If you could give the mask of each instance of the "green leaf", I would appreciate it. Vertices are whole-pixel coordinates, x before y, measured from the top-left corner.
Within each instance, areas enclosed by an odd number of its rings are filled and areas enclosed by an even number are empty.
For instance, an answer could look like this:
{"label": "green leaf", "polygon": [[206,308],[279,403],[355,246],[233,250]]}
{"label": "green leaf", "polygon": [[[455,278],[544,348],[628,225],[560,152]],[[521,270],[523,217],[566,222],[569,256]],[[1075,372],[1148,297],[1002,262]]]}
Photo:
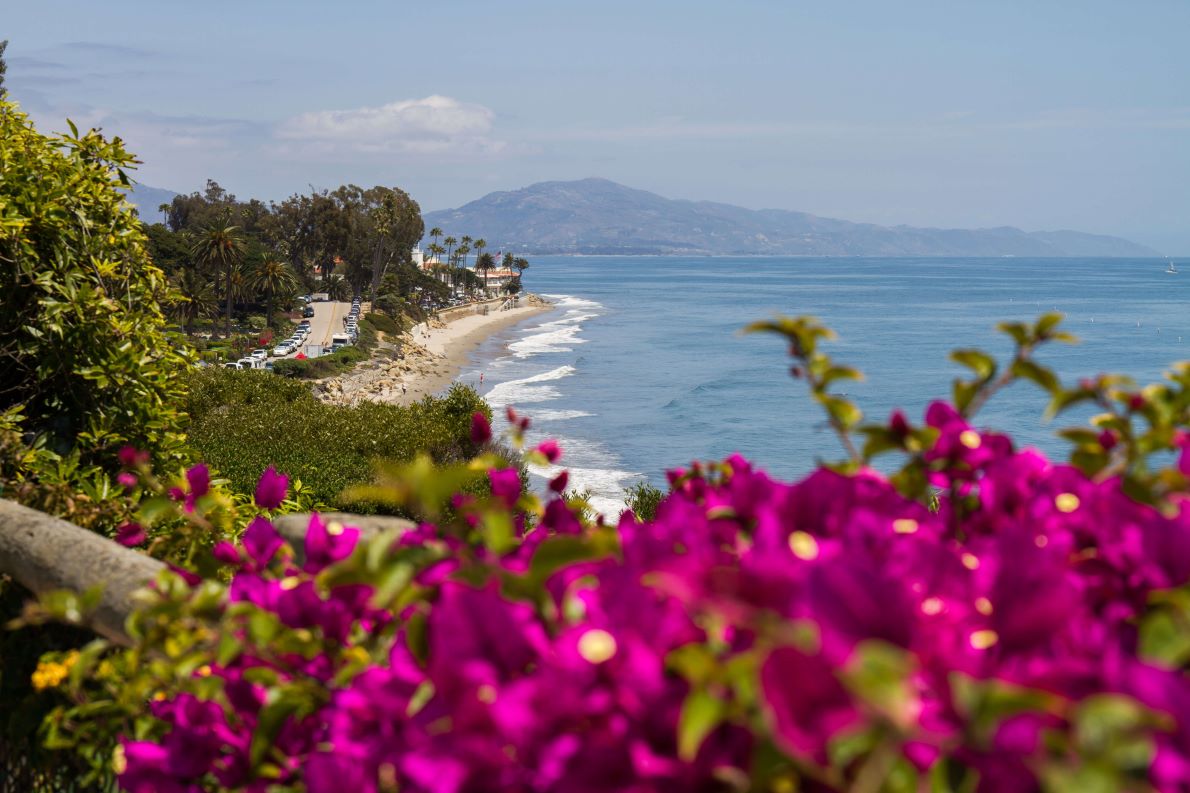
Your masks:
{"label": "green leaf", "polygon": [[1004,322],[996,324],[997,329],[1002,332],[1010,336],[1019,347],[1023,347],[1029,344],[1030,340],[1030,332],[1028,327],[1022,323],[1018,322]]}
{"label": "green leaf", "polygon": [[554,535],[543,541],[533,553],[528,573],[529,585],[535,588],[540,588],[548,578],[561,569],[575,563],[605,557],[611,552],[611,548],[601,547],[595,536]]}
{"label": "green leaf", "polygon": [[982,380],[990,380],[995,374],[997,367],[996,361],[989,355],[977,349],[960,349],[950,352],[950,359],[970,369]]}
{"label": "green leaf", "polygon": [[849,429],[861,421],[863,417],[862,411],[850,401],[841,397],[824,394],[820,394],[816,397],[836,422],[845,429]]}
{"label": "green leaf", "polygon": [[688,694],[683,704],[678,725],[678,749],[679,757],[688,762],[693,761],[706,738],[722,721],[725,713],[725,705],[721,700],[700,689],[695,689]]}
{"label": "green leaf", "polygon": [[1190,660],[1190,631],[1184,617],[1180,621],[1170,609],[1159,609],[1149,612],[1143,619],[1140,630],[1140,654],[1142,658],[1153,661],[1170,668],[1183,668]]}
{"label": "green leaf", "polygon": [[1034,326],[1034,336],[1038,339],[1049,338],[1051,332],[1061,323],[1063,318],[1061,313],[1053,312],[1047,312],[1038,319]]}
{"label": "green leaf", "polygon": [[257,726],[251,738],[249,755],[250,759],[250,767],[255,768],[260,765],[288,718],[298,711],[300,702],[287,691],[272,690],[267,694],[266,703],[259,713]]}
{"label": "green leaf", "polygon": [[1052,393],[1060,391],[1060,383],[1056,375],[1049,369],[1027,359],[1014,361],[1012,371],[1015,376],[1033,381],[1044,389]]}
{"label": "green leaf", "polygon": [[961,412],[965,410],[971,404],[975,397],[979,393],[980,385],[978,382],[972,382],[956,379],[953,386],[953,391],[955,407]]}
{"label": "green leaf", "polygon": [[899,726],[906,727],[912,724],[920,710],[920,702],[911,680],[914,667],[913,659],[906,651],[881,641],[869,640],[860,643],[842,673],[841,678],[850,690]]}

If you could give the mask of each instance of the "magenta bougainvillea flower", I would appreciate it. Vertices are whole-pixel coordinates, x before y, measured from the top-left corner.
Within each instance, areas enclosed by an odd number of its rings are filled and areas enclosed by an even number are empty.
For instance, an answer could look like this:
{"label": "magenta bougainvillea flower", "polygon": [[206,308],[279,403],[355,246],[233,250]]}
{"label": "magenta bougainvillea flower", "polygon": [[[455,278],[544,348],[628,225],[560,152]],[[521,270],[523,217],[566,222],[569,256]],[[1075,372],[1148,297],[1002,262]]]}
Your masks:
{"label": "magenta bougainvillea flower", "polygon": [[[1155,608],[1183,596],[1190,579],[1190,511],[1180,496],[1159,507],[1132,499],[1120,475],[1090,476],[969,424],[952,406],[935,402],[924,417],[938,437],[921,457],[938,497],[934,508],[907,498],[879,471],[818,469],[797,483],[778,482],[740,456],[669,472],[671,491],[647,523],[625,513],[615,526],[594,524],[558,494],[569,484],[565,471],[552,480],[542,506],[527,517],[517,468],[487,470],[491,498],[469,493],[449,500],[457,521],[425,522],[356,554],[361,531],[312,517],[300,558],[262,515],[249,524],[239,547],[216,545],[215,557],[235,569],[227,594],[237,613],[266,612],[231,632],[244,646],[207,665],[208,683],[154,704],[155,740],[125,741],[121,784],[128,790],[196,790],[214,785],[252,790],[263,782],[252,735],[267,724],[269,782],[324,793],[340,791],[662,793],[745,789],[755,774],[772,773],[771,789],[847,790],[873,763],[922,780],[966,779],[964,790],[1038,790],[1046,768],[1104,767],[1106,746],[1138,747],[1126,777],[1162,792],[1190,789],[1190,680],[1177,663],[1150,658],[1141,635]],[[318,651],[289,652],[249,641],[253,631],[274,637],[279,625],[317,642]],[[318,692],[307,707],[277,716],[278,687]],[[890,435],[906,439],[917,432],[899,412],[890,419]],[[1096,708],[1110,708],[1111,719],[1080,724]],[[501,543],[484,544],[485,533],[504,527]],[[378,581],[366,580],[360,565],[378,566]],[[189,496],[204,489],[189,477]]]}
{"label": "magenta bougainvillea flower", "polygon": [[143,544],[147,538],[144,528],[140,524],[133,522],[128,522],[118,527],[115,539],[118,543],[126,547],[134,547]]}
{"label": "magenta bougainvillea flower", "polygon": [[473,414],[471,421],[471,441],[479,446],[490,441],[492,436],[489,422],[486,416],[482,412],[477,412]]}
{"label": "magenta bougainvillea flower", "polygon": [[270,510],[275,509],[281,505],[287,495],[289,479],[286,475],[278,473],[274,466],[269,466],[260,477],[255,492],[254,499],[256,504],[263,509]]}

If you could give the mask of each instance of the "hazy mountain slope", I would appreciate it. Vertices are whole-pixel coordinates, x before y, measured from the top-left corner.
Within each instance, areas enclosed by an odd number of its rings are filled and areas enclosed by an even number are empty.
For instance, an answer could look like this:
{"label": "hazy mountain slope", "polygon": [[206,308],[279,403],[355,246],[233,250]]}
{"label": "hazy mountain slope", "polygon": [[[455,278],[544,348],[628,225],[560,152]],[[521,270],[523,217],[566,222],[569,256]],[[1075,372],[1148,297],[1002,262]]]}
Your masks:
{"label": "hazy mountain slope", "polygon": [[1120,238],[1066,231],[1028,233],[1012,227],[970,230],[880,226],[819,217],[805,213],[781,210],[752,210],[715,202],[674,200],[600,179],[587,179],[568,182],[541,182],[519,190],[492,193],[457,209],[432,212],[424,216],[427,229],[437,226],[456,238],[463,234],[486,239],[489,249],[541,253],[638,254],[845,255],[996,256],[1155,256],[1153,250]]}
{"label": "hazy mountain slope", "polygon": [[178,193],[169,190],[137,184],[133,187],[128,196],[129,201],[136,206],[139,215],[144,223],[154,223],[163,222],[164,216],[159,210],[159,205],[170,203]]}

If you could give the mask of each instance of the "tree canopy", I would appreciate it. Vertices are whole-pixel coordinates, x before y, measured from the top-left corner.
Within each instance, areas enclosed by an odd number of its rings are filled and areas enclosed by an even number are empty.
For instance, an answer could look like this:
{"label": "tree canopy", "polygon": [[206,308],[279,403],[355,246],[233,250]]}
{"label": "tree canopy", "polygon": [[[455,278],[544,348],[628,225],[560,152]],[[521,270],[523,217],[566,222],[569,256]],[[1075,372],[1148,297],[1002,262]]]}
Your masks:
{"label": "tree canopy", "polygon": [[185,358],[165,331],[163,308],[177,299],[164,274],[150,259],[142,226],[122,192],[131,184],[125,170],[136,163],[118,138],[108,140],[95,131],[60,136],[39,134],[15,103],[0,101],[0,274],[0,424],[17,428],[27,438],[39,438],[56,450],[80,449],[88,461],[113,462],[117,448],[129,442],[168,458],[178,452],[182,439],[175,429]]}

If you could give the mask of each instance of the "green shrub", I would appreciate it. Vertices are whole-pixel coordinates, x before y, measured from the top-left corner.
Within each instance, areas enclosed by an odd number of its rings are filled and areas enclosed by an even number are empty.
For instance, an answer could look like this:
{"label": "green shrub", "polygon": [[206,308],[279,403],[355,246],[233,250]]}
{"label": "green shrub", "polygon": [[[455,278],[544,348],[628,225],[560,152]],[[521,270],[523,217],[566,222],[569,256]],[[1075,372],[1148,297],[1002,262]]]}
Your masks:
{"label": "green shrub", "polygon": [[135,162],[117,138],[109,142],[96,132],[51,137],[38,133],[14,103],[0,102],[0,301],[0,421],[42,442],[57,453],[79,452],[82,463],[113,464],[117,450],[125,443],[152,450],[159,461],[182,458],[184,449],[177,408],[182,399],[181,373],[188,363],[187,355],[175,349],[180,342],[166,334],[162,306],[176,299],[163,272],[150,261],[142,226],[121,191],[131,184],[124,170]]}
{"label": "green shrub", "polygon": [[371,505],[347,503],[339,496],[348,486],[371,481],[376,459],[405,461],[424,451],[438,461],[466,459],[477,450],[470,438],[471,415],[490,410],[471,387],[455,386],[444,398],[429,397],[409,407],[372,403],[347,408],[318,402],[303,383],[259,373],[216,369],[194,374],[187,408],[192,418],[190,439],[199,454],[229,480],[233,491],[250,492],[262,470],[270,464],[303,483],[312,498],[345,509],[376,511]]}
{"label": "green shrub", "polygon": [[[113,481],[120,447],[129,444],[149,451],[161,466],[173,469],[187,457],[180,406],[184,401],[183,376],[191,361],[178,338],[167,333],[162,308],[176,299],[163,272],[150,261],[143,229],[122,191],[131,184],[124,170],[135,162],[117,138],[109,142],[95,131],[58,137],[39,134],[13,103],[0,101],[0,496],[108,535],[131,515],[135,505]],[[31,688],[30,672],[41,652],[81,645],[83,633],[46,626],[17,634],[0,629],[0,755],[0,785],[22,783],[5,777],[18,757],[38,769],[53,769],[75,779],[67,759],[39,747],[34,732],[57,698]],[[0,627],[19,615],[28,593],[0,575]]]}
{"label": "green shrub", "polygon": [[[282,359],[274,362],[274,373],[290,378],[309,379],[318,379],[328,377],[348,371],[358,363],[367,359],[370,354],[359,346],[348,346],[334,353],[314,358],[300,360],[292,359]],[[361,329],[361,342],[365,336]]]}
{"label": "green shrub", "polygon": [[404,324],[396,319],[385,314],[377,312],[373,312],[366,315],[360,323],[361,328],[369,328],[390,335],[399,335],[404,329]]}
{"label": "green shrub", "polygon": [[651,521],[655,519],[658,506],[665,496],[665,492],[645,480],[624,489],[626,508],[632,511],[639,521]]}

